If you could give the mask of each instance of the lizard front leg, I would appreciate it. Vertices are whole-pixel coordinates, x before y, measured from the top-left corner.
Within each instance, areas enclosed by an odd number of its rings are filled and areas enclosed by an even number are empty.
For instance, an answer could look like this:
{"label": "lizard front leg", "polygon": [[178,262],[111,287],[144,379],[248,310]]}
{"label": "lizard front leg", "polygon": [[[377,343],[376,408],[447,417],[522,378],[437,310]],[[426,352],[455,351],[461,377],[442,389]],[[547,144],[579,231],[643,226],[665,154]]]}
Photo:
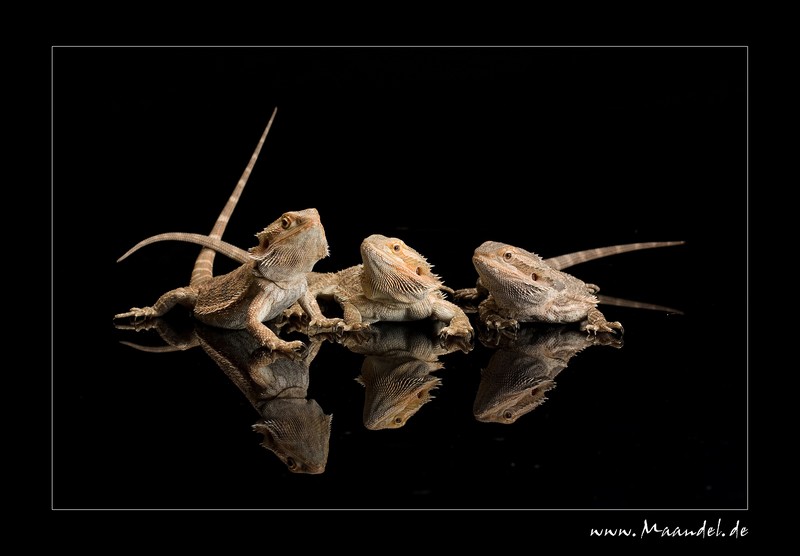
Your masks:
{"label": "lizard front leg", "polygon": [[[144,321],[129,323],[119,323],[115,324],[115,329],[126,330],[133,330],[137,332],[155,330],[164,341],[167,344],[177,350],[184,351],[195,347],[199,345],[199,341],[194,331],[194,326],[184,327],[174,326],[160,316]],[[140,346],[124,342],[123,343],[139,348]]]}
{"label": "lizard front leg", "polygon": [[432,317],[448,324],[439,331],[439,335],[442,340],[446,340],[450,338],[462,338],[471,341],[473,336],[474,331],[468,317],[463,310],[453,303],[443,299],[434,302],[432,308]]}
{"label": "lizard front leg", "polygon": [[480,319],[486,327],[492,330],[502,330],[511,329],[515,331],[519,329],[519,324],[518,319],[508,318],[500,314],[500,309],[491,296],[479,304],[478,310]]}
{"label": "lizard front leg", "polygon": [[[334,295],[335,301],[342,307],[344,322],[344,331],[361,331],[369,328],[369,323],[364,321],[362,314],[358,307],[351,299],[338,295]],[[353,296],[356,300],[360,299],[362,303],[370,303],[364,296]]]}
{"label": "lizard front leg", "polygon": [[320,308],[315,296],[308,291],[298,300],[300,306],[309,318],[308,326],[309,334],[314,333],[318,331],[340,333],[345,327],[345,320],[338,318],[329,318],[325,317]]}
{"label": "lizard front leg", "polygon": [[176,305],[181,305],[191,309],[195,306],[198,293],[194,288],[188,287],[182,287],[170,291],[162,295],[153,306],[141,308],[133,307],[130,311],[115,315],[114,319],[120,319],[131,318],[135,321],[142,320],[163,316]]}
{"label": "lizard front leg", "polygon": [[292,355],[296,355],[306,349],[305,343],[299,341],[287,341],[280,338],[268,327],[262,321],[262,316],[269,313],[269,309],[272,304],[271,296],[266,292],[260,292],[252,301],[247,309],[246,328],[260,344],[270,350],[283,352]]}
{"label": "lizard front leg", "polygon": [[622,334],[624,331],[622,325],[617,321],[610,322],[606,320],[603,314],[595,307],[589,310],[587,317],[581,324],[581,330],[587,331],[596,335],[599,332],[605,332],[614,333],[615,330],[619,330]]}

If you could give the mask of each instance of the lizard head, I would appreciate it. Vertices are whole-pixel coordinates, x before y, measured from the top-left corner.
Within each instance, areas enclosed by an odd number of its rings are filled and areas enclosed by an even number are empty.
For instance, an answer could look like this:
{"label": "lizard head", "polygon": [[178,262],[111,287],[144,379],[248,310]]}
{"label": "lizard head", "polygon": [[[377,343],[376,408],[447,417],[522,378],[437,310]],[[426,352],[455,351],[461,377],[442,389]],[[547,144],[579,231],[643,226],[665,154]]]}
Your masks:
{"label": "lizard head", "polygon": [[486,367],[482,369],[480,381],[473,404],[473,415],[477,421],[505,424],[511,424],[546,401],[546,393],[557,385],[553,379],[565,365],[561,359],[552,355],[550,350],[555,340],[550,341],[554,333],[558,335],[559,328],[553,333],[546,329],[525,328],[512,338],[506,337],[498,338],[499,346],[490,359]]}
{"label": "lizard head", "polygon": [[363,265],[362,285],[365,295],[369,298],[375,300],[397,301],[410,303],[425,298],[432,290],[445,289],[438,276],[432,273],[432,267],[422,255],[397,238],[374,234],[364,239],[360,247]]}
{"label": "lizard head", "polygon": [[472,260],[481,282],[501,306],[510,303],[515,306],[536,304],[542,302],[548,291],[564,289],[564,285],[560,280],[557,272],[548,266],[538,255],[501,242],[487,241],[480,245],[474,252]]}
{"label": "lizard head", "polygon": [[368,356],[363,363],[361,375],[355,380],[365,388],[365,399],[363,411],[363,425],[370,430],[395,429],[404,426],[409,419],[418,412],[420,408],[435,397],[430,393],[441,384],[441,379],[429,374],[443,367],[443,363],[423,361],[407,357],[390,357]]}
{"label": "lizard head", "polygon": [[319,474],[324,472],[328,457],[332,415],[326,415],[316,401],[311,399],[277,398],[264,404],[261,410],[263,419],[253,425],[253,429],[263,435],[262,446],[272,452],[286,465],[288,470],[294,473]]}
{"label": "lizard head", "polygon": [[539,326],[523,327],[515,336],[505,336],[480,338],[491,342],[484,345],[497,348],[481,373],[480,381],[473,404],[473,414],[477,421],[510,424],[538,407],[546,401],[546,393],[556,386],[555,378],[566,368],[570,360],[589,346],[598,345],[608,345],[621,348],[621,342],[610,342],[599,335],[592,335],[579,331],[576,326],[561,325],[557,326]]}
{"label": "lizard head", "polygon": [[300,272],[310,272],[317,261],[328,256],[329,249],[324,229],[317,210],[313,208],[303,210],[287,212],[256,235],[260,243],[249,250],[250,255],[256,262],[259,271],[264,277],[274,280],[292,276]]}
{"label": "lizard head", "polygon": [[521,386],[519,390],[500,393],[495,393],[497,397],[489,398],[487,394],[479,389],[476,399],[473,405],[473,413],[476,420],[480,422],[507,424],[511,424],[515,422],[521,417],[538,407],[547,399],[545,393],[555,387],[555,382],[551,380],[545,380],[534,385]]}

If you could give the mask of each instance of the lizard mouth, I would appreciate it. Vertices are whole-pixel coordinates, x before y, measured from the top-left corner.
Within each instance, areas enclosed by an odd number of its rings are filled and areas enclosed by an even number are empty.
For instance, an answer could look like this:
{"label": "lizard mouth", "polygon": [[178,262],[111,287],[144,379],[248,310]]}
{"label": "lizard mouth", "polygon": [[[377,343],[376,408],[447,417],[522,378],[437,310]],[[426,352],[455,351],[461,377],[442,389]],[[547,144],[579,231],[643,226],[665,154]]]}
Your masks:
{"label": "lizard mouth", "polygon": [[476,403],[472,413],[479,422],[490,422],[510,424],[514,422],[524,415],[532,411],[545,402],[547,398],[545,394],[555,386],[555,382],[551,380],[546,380],[529,385],[519,391],[505,396],[492,402]]}
{"label": "lizard mouth", "polygon": [[537,291],[543,291],[545,288],[544,284],[538,282],[544,282],[539,270],[523,269],[518,268],[514,265],[506,264],[493,257],[485,257],[478,255],[473,257],[473,264],[481,279],[489,284],[504,285],[515,283],[519,284]]}

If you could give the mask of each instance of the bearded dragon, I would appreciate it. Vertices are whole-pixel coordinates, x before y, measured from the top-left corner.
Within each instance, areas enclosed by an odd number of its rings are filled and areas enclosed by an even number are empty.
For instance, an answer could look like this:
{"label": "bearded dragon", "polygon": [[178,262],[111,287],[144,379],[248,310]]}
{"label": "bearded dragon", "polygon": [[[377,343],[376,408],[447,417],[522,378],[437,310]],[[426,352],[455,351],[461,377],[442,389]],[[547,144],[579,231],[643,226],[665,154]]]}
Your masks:
{"label": "bearded dragon", "polygon": [[566,367],[573,356],[590,346],[599,345],[622,348],[622,340],[612,334],[587,335],[566,325],[539,325],[525,328],[512,338],[502,332],[492,331],[492,337],[481,335],[481,342],[485,345],[496,349],[485,368],[481,370],[481,377],[473,405],[473,415],[477,421],[510,424],[539,406],[547,399],[545,393],[555,387],[555,378]]}
{"label": "bearded dragon", "polygon": [[622,325],[618,322],[608,322],[597,306],[603,299],[595,294],[600,290],[597,285],[587,283],[560,270],[579,263],[611,255],[644,249],[680,245],[683,241],[635,243],[619,245],[577,252],[548,259],[543,259],[535,254],[509,244],[493,241],[486,241],[475,250],[472,261],[479,276],[476,288],[468,288],[455,291],[454,298],[459,303],[480,301],[478,311],[481,322],[492,329],[517,328],[521,322],[569,323],[580,322],[581,329],[592,333],[622,331]]}
{"label": "bearded dragon", "polygon": [[262,435],[261,445],[274,454],[294,473],[319,474],[324,472],[328,457],[332,415],[326,414],[314,399],[308,399],[309,367],[326,339],[320,334],[311,339],[309,348],[301,358],[290,357],[281,352],[265,350],[247,331],[215,328],[193,321],[183,330],[174,322],[158,317],[132,325],[117,324],[118,328],[142,330],[155,328],[167,345],[156,347],[144,346],[128,342],[121,342],[138,350],[150,352],[183,351],[200,346],[238,388],[261,417],[253,426],[253,430]]}
{"label": "bearded dragon", "polygon": [[426,404],[434,398],[431,392],[440,386],[442,379],[432,374],[444,367],[439,357],[457,350],[470,351],[457,340],[446,345],[432,341],[429,331],[421,327],[421,323],[403,323],[383,322],[372,325],[369,334],[347,334],[336,340],[353,352],[365,355],[360,374],[355,380],[365,388],[365,396],[363,410],[363,424],[369,430],[392,429],[400,428]]}
{"label": "bearded dragon", "polygon": [[[363,239],[360,248],[362,263],[337,272],[323,273],[310,272],[308,276],[308,288],[311,295],[320,300],[333,300],[343,309],[344,331],[357,331],[366,329],[370,324],[383,321],[402,322],[432,319],[446,324],[438,333],[443,340],[455,338],[471,341],[474,332],[468,317],[461,308],[446,299],[444,293],[453,293],[452,289],[445,286],[437,275],[432,272],[432,265],[418,252],[397,238],[375,234]],[[296,316],[299,312],[296,307],[287,312],[286,317]]]}
{"label": "bearded dragon", "polygon": [[[304,349],[303,341],[284,341],[262,323],[280,316],[285,309],[298,302],[313,323],[335,328],[340,321],[323,318],[315,299],[307,290],[306,274],[311,271],[315,263],[329,254],[327,239],[317,210],[313,208],[285,213],[256,235],[260,243],[246,252],[221,240],[222,235],[255,163],[275,116],[274,111],[242,176],[219,216],[209,236],[177,232],[161,234],[143,240],[118,259],[118,263],[142,247],[158,241],[183,241],[204,246],[196,260],[188,286],[171,290],[161,296],[152,306],[142,308],[134,307],[129,311],[115,315],[114,319],[148,319],[163,315],[179,304],[191,309],[194,317],[202,323],[226,329],[246,329],[264,346],[272,350],[291,352]],[[240,267],[225,275],[213,276],[213,262],[216,251],[242,262]]]}

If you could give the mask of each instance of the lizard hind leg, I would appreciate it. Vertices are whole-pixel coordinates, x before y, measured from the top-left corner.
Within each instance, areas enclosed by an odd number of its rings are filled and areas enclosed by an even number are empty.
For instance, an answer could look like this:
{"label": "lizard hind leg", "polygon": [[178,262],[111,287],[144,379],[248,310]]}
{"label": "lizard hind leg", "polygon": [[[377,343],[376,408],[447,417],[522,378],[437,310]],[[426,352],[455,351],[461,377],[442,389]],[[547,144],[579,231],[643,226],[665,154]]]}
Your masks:
{"label": "lizard hind leg", "polygon": [[181,305],[191,309],[195,306],[197,298],[197,290],[187,287],[181,287],[163,294],[152,306],[142,308],[134,307],[128,312],[118,314],[114,316],[114,320],[131,318],[135,322],[142,321],[157,317],[161,317],[177,305]]}
{"label": "lizard hind leg", "polygon": [[596,334],[599,332],[606,332],[613,333],[618,330],[620,334],[624,333],[623,326],[617,321],[610,322],[606,320],[605,316],[595,307],[590,309],[585,320],[581,324],[581,330]]}

